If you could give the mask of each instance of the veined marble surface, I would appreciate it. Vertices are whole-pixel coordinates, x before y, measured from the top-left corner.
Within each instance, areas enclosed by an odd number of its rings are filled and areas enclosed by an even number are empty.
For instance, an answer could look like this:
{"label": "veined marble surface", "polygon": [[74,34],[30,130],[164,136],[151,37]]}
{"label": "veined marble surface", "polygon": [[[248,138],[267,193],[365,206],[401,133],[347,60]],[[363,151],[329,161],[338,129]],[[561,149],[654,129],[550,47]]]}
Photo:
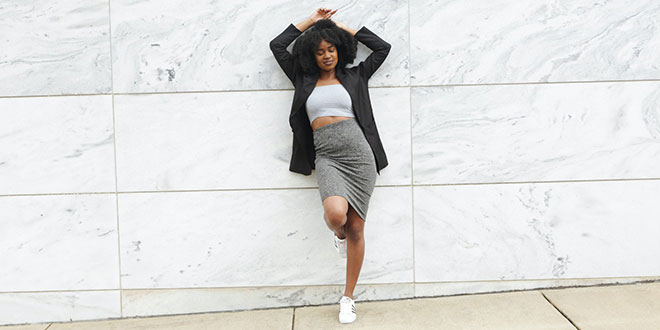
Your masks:
{"label": "veined marble surface", "polygon": [[[293,189],[289,190],[272,190],[217,192],[157,193],[132,193],[119,195],[122,285],[124,289],[147,288],[212,287],[341,284],[345,282],[345,259],[341,258],[334,249],[332,235],[322,216],[323,209],[318,189]],[[365,255],[358,283],[383,283],[412,282],[413,273],[411,187],[376,187],[373,193],[365,227]]]}
{"label": "veined marble surface", "polygon": [[52,292],[14,293],[0,293],[0,325],[46,322],[60,322],[115,318],[121,318],[120,290],[110,290],[108,291],[86,291]]}
{"label": "veined marble surface", "polygon": [[[335,304],[344,292],[343,285],[323,285],[319,286],[280,286],[221,288],[153,289],[122,290],[122,309],[124,317],[166,314],[197,313],[215,311],[231,311],[261,308],[273,308],[291,306],[295,307],[328,304]],[[433,297],[465,294],[564,287],[633,283],[640,280],[657,281],[660,277],[649,277],[647,278],[601,278],[579,279],[471,281],[383,284],[361,284],[355,287],[354,298],[356,302],[424,297]]]}
{"label": "veined marble surface", "polygon": [[[118,190],[123,191],[197,189],[272,188],[277,187],[317,187],[315,170],[309,177],[289,171],[293,135],[288,120],[293,91],[261,91],[257,92],[229,92],[206,94],[168,94],[125,96],[115,96]],[[374,88],[370,90],[373,100],[374,115],[389,162],[377,178],[376,185],[395,184],[410,184],[411,177],[410,162],[411,158],[409,88]]]}
{"label": "veined marble surface", "polygon": [[648,0],[624,0],[618,1],[584,0],[567,1],[561,0],[534,0],[520,1],[504,0],[486,1],[418,0],[410,1],[410,41],[411,85],[422,85],[521,82],[577,81],[643,79],[659,79],[660,69],[655,63],[660,55],[660,22],[656,19],[660,13],[660,2]]}
{"label": "veined marble surface", "polygon": [[[288,118],[293,89],[272,55],[267,43],[289,25],[306,19],[319,3],[277,0],[268,2],[104,1],[44,1],[0,3],[0,209],[0,306],[0,324],[270,307],[334,302],[345,281],[345,263],[332,248],[332,234],[323,221],[315,174],[304,176],[288,171],[292,139]],[[357,30],[364,25],[393,45],[388,57],[369,82],[370,92],[374,113],[389,163],[378,178],[365,228],[366,254],[356,292],[360,298],[381,299],[554,286],[634,281],[660,272],[657,233],[660,145],[660,85],[656,82],[603,82],[607,80],[657,79],[660,50],[659,4],[650,0],[434,1],[371,0],[341,4],[335,19]],[[360,42],[355,65],[372,53]],[[479,86],[439,87],[443,84],[483,84]],[[589,182],[542,183],[560,180],[593,180]]]}
{"label": "veined marble surface", "polygon": [[35,1],[1,1],[0,6],[0,71],[0,96],[11,95],[38,95],[111,93],[111,74],[108,0],[37,0]]}
{"label": "veined marble surface", "polygon": [[99,194],[81,195],[25,196],[0,197],[0,266],[0,292],[19,291],[119,289],[119,282],[116,204],[115,194]]}
{"label": "veined marble surface", "polygon": [[657,238],[660,229],[658,196],[660,181],[604,181],[598,182],[445,186],[414,186],[415,282],[572,278],[653,276],[660,273],[660,242]]}
{"label": "veined marble surface", "polygon": [[0,98],[0,113],[4,119],[0,121],[0,194],[70,193],[75,192],[115,192],[114,137],[111,96],[66,96],[62,97]]}
{"label": "veined marble surface", "polygon": [[[124,317],[163,314],[198,313],[202,312],[247,310],[251,309],[330,304],[336,304],[344,293],[344,285],[321,285],[317,286],[296,286],[217,288],[157,289],[122,290],[122,308]],[[355,287],[354,298],[356,302],[379,300],[409,298],[414,297],[414,285],[410,283],[397,283],[393,284],[362,284]]]}
{"label": "veined marble surface", "polygon": [[619,82],[615,83],[596,83],[490,86],[438,87],[413,88],[411,92],[413,119],[413,156],[414,184],[440,183],[472,183],[563,180],[586,180],[654,178],[660,177],[660,112],[660,82]]}
{"label": "veined marble surface", "polygon": [[[159,1],[153,0],[137,1],[118,0],[112,2],[113,72],[115,92],[179,91],[188,90],[241,90],[293,88],[291,84],[277,64],[269,48],[269,42],[290,24],[296,24],[307,18],[318,4],[310,1],[292,3],[282,0],[265,2],[257,1],[250,2],[235,0],[217,2]],[[408,12],[407,2],[399,0],[373,1],[352,2],[341,6],[333,18],[357,30],[364,25],[394,46],[386,61],[369,82],[373,85],[408,85],[408,45],[406,19]],[[358,58],[353,65],[364,59],[371,51],[360,43]],[[376,5],[380,8],[377,12],[371,9]]]}

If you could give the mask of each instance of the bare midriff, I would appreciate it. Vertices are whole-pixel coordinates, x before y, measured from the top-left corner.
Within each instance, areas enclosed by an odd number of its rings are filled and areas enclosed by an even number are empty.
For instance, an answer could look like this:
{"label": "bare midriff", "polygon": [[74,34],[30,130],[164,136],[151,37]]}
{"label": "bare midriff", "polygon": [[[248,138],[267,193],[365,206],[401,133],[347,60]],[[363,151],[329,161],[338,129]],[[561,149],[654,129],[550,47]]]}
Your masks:
{"label": "bare midriff", "polygon": [[326,125],[336,122],[352,118],[354,117],[338,116],[323,116],[315,119],[312,123],[312,129],[315,130]]}
{"label": "bare midriff", "polygon": [[[322,116],[314,119],[311,125],[313,130],[317,130],[319,128],[332,123],[352,118],[354,117],[338,116]],[[339,79],[333,79],[326,81],[318,81],[316,86],[323,86],[336,84],[340,84]]]}

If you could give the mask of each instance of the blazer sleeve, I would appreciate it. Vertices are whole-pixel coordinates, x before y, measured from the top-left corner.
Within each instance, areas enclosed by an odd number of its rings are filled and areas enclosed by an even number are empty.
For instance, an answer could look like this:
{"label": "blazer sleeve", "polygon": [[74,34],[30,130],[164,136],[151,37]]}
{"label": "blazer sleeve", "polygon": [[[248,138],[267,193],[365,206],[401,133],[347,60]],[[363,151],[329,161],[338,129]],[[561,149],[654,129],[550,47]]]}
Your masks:
{"label": "blazer sleeve", "polygon": [[295,84],[295,63],[294,56],[286,49],[290,43],[298,37],[303,32],[299,30],[291,23],[287,28],[272,40],[270,42],[270,48],[277,62],[289,79]]}
{"label": "blazer sleeve", "polygon": [[374,33],[364,26],[359,30],[357,31],[354,37],[373,51],[366,59],[358,64],[358,70],[361,76],[368,79],[372,76],[375,71],[379,68],[386,58],[391,48],[390,44],[379,37]]}

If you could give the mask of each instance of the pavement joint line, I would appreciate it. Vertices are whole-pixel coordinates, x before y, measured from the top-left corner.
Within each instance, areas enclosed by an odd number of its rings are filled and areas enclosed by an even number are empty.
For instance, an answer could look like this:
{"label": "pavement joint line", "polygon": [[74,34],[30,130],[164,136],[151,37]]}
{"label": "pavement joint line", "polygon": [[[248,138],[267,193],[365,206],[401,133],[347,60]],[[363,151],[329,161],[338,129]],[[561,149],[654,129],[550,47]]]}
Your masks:
{"label": "pavement joint line", "polygon": [[[650,279],[625,283],[601,283],[593,285],[575,285],[555,287],[547,287],[528,289],[516,289],[496,291],[468,293],[460,293],[441,295],[405,297],[356,301],[356,304],[361,303],[375,303],[392,301],[413,300],[419,300],[443,298],[462,296],[472,296],[519,292],[528,292],[537,291],[542,294],[544,298],[574,326],[577,330],[581,330],[544,295],[542,290],[559,290],[577,288],[586,288],[612,286],[633,286],[641,284],[645,284],[660,283],[660,279]],[[117,321],[131,319],[148,319],[152,318],[207,314],[220,313],[228,313],[250,311],[273,310],[293,308],[293,318],[295,321],[295,309],[302,308],[327,306],[336,305],[335,301],[327,303],[304,305],[253,308],[232,310],[212,311],[206,311],[182,313],[151,315],[142,315],[92,319],[88,319],[72,321],[62,321],[50,322],[44,330],[46,330],[55,323],[64,324],[82,322],[107,321]],[[0,330],[3,326],[22,325],[27,324],[7,324],[0,326]]]}
{"label": "pavement joint line", "polygon": [[554,304],[551,301],[542,291],[539,291],[539,292],[551,306],[553,306],[566,320],[572,324],[575,329],[580,330],[582,330],[565,314]]}
{"label": "pavement joint line", "polygon": [[291,330],[294,330],[295,322],[295,314],[296,308],[293,308],[292,315],[292,319]]}

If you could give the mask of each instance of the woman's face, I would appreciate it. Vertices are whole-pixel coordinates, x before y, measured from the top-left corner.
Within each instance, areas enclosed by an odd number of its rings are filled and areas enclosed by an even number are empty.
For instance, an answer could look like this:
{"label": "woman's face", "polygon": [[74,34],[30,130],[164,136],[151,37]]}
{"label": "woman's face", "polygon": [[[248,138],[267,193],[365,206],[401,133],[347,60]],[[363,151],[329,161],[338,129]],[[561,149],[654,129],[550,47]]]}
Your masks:
{"label": "woman's face", "polygon": [[336,66],[338,62],[338,54],[336,49],[334,45],[330,43],[322,39],[315,54],[317,64],[321,71],[332,71]]}

